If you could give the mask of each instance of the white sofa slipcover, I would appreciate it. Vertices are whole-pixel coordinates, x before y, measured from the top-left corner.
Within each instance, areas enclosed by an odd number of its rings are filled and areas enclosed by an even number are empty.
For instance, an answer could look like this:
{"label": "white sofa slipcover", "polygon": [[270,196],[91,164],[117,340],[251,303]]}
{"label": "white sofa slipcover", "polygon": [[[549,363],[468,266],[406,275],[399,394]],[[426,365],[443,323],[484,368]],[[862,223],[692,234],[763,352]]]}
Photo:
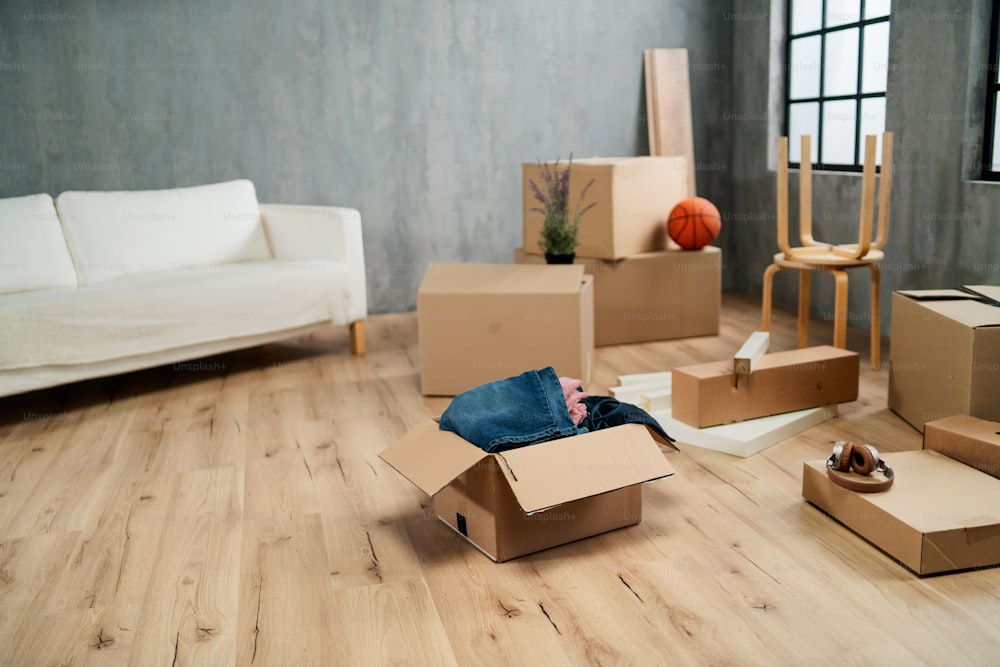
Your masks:
{"label": "white sofa slipcover", "polygon": [[367,300],[360,213],[341,207],[258,204],[252,182],[238,181],[158,191],[104,192],[64,192],[54,201],[46,194],[0,200],[0,396],[190,359],[279,340],[333,325],[351,324],[351,351],[363,354]]}

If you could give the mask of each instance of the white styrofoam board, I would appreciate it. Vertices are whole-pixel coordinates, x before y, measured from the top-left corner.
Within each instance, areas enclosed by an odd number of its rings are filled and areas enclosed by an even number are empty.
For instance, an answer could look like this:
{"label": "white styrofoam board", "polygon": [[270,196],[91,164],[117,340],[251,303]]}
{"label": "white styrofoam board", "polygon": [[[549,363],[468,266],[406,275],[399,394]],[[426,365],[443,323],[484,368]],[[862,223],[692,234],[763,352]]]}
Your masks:
{"label": "white styrofoam board", "polygon": [[637,383],[608,388],[610,395],[621,401],[637,405],[641,405],[643,395],[653,392],[670,391],[670,384],[665,385],[661,382],[654,383]]}
{"label": "white styrofoam board", "polygon": [[741,457],[750,456],[831,418],[837,416],[837,405],[814,408],[705,428],[697,428],[672,417],[670,407],[649,412],[671,437],[680,442]]}
{"label": "white styrofoam board", "polygon": [[671,408],[672,401],[671,396],[671,391],[668,387],[667,389],[648,390],[643,392],[641,396],[639,405],[648,412],[658,411]]}
{"label": "white styrofoam board", "polygon": [[618,376],[619,385],[624,386],[630,386],[638,384],[646,384],[665,385],[669,387],[672,380],[672,373],[668,371],[666,372],[655,372],[625,375]]}

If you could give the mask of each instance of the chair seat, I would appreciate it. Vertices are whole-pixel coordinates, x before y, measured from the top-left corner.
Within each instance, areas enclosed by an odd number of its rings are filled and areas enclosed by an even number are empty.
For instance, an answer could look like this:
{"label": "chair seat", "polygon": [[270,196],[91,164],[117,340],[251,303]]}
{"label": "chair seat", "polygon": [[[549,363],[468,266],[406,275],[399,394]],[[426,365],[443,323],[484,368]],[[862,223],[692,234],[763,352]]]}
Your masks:
{"label": "chair seat", "polygon": [[833,252],[829,247],[798,247],[792,248],[792,256],[788,256],[783,251],[774,255],[774,263],[785,268],[806,270],[821,267],[847,268],[863,266],[878,263],[884,259],[884,253],[880,250],[871,250],[862,258],[851,257]]}

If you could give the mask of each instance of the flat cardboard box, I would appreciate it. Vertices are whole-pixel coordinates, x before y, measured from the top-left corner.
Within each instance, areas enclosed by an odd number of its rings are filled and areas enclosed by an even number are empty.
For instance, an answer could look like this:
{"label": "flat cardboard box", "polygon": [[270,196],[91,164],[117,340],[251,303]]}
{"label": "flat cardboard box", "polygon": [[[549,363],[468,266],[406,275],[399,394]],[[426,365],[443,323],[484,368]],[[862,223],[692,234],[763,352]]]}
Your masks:
{"label": "flat cardboard box", "polygon": [[418,329],[422,392],[426,395],[453,395],[487,382],[513,376],[528,370],[552,366],[558,374],[589,382],[594,348],[593,277],[585,276],[581,265],[529,266],[482,264],[431,264],[418,291]]}
{"label": "flat cardboard box", "polygon": [[[594,277],[595,345],[600,346],[718,334],[720,326],[722,254],[719,248],[708,246],[697,251],[669,250],[640,254],[618,260],[607,260],[577,256],[574,263],[583,266],[586,273]],[[545,259],[516,248],[513,261],[518,264],[541,264]]]}
{"label": "flat cardboard box", "polygon": [[672,416],[693,426],[701,428],[857,400],[859,385],[859,357],[857,353],[830,346],[819,346],[765,354],[754,371],[749,377],[734,374],[732,359],[675,368],[672,377]]}
{"label": "flat cardboard box", "polygon": [[433,419],[417,425],[379,457],[432,498],[434,510],[438,518],[495,561],[499,562],[641,522],[641,484],[675,474],[647,427],[630,424],[492,454],[486,452],[453,433],[441,430]]}
{"label": "flat cardboard box", "polygon": [[925,423],[923,447],[937,451],[1000,480],[1000,423],[962,415],[957,415]]}
{"label": "flat cardboard box", "polygon": [[[667,248],[666,221],[673,207],[687,196],[688,180],[688,160],[682,156],[660,157],[631,157],[578,159],[573,161],[570,174],[569,203],[575,207],[585,186],[593,178],[593,183],[587,192],[584,205],[595,201],[595,206],[582,217],[579,229],[577,254],[584,257],[615,259]],[[544,190],[540,176],[541,167],[536,163],[522,164],[523,220],[524,248],[528,253],[543,254],[538,242],[544,219],[543,213],[532,209],[541,208],[529,185],[529,178]],[[564,159],[559,166],[563,169],[567,163]]]}
{"label": "flat cardboard box", "polygon": [[826,474],[826,460],[805,462],[803,469],[803,493],[804,498],[917,574],[926,575],[1000,564],[1000,481],[988,475],[936,451],[917,450],[886,454],[886,459],[895,471],[895,482],[889,490],[878,493],[856,493],[833,483]]}
{"label": "flat cardboard box", "polygon": [[926,422],[952,415],[968,415],[1000,422],[1000,328],[1000,286],[968,286],[970,290],[986,298],[981,301],[976,300],[975,295],[959,290],[896,291],[892,298],[889,388],[888,406],[921,432]]}

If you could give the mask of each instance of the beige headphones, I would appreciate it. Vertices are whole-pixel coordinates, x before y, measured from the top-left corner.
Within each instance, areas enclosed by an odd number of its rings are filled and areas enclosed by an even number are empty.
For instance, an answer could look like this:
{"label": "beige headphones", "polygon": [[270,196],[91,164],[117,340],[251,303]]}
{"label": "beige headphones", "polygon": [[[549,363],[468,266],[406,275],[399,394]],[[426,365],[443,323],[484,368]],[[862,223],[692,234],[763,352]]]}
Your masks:
{"label": "beige headphones", "polygon": [[[887,490],[892,486],[894,479],[894,472],[887,462],[881,459],[877,451],[873,446],[864,443],[860,444],[848,441],[839,441],[834,444],[834,450],[827,461],[827,471],[831,480],[842,487],[858,492],[878,492]],[[865,478],[870,478],[873,472],[882,473],[884,479],[872,479],[872,481],[861,481]]]}

